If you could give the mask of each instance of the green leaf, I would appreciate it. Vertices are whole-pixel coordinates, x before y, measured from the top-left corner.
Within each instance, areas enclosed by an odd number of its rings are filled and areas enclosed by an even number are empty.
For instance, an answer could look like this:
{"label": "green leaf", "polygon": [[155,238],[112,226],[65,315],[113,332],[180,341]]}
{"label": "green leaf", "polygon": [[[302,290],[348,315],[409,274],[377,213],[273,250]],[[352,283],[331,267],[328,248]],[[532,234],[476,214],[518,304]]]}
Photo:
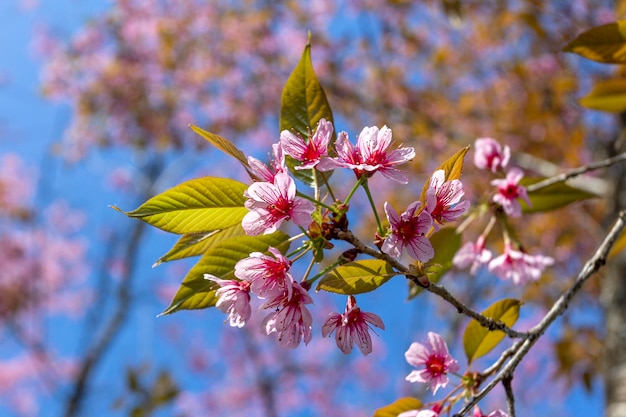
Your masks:
{"label": "green leaf", "polygon": [[[434,249],[435,253],[434,257],[428,262],[426,269],[426,274],[430,282],[438,283],[446,272],[452,267],[452,260],[454,256],[460,248],[462,239],[461,234],[456,233],[456,229],[451,227],[441,229],[430,237],[430,241]],[[424,289],[409,280],[410,289],[409,290],[409,300],[420,294]]]}
{"label": "green leaf", "polygon": [[190,233],[200,233],[227,228],[240,223],[249,210],[243,206],[246,199],[243,195],[248,186],[240,182],[231,179],[210,177],[203,177],[182,183],[150,199],[133,211],[125,212],[116,207],[112,207],[130,217],[137,218],[163,230],[177,234]]}
{"label": "green leaf", "polygon": [[[474,360],[485,355],[498,345],[505,336],[505,333],[501,331],[491,331],[484,327],[475,320],[471,320],[465,330],[463,340],[463,344],[466,355],[468,359],[468,364]],[[521,301],[514,299],[504,299],[494,303],[481,313],[484,316],[492,319],[501,321],[509,327],[513,326],[519,318],[519,311],[522,304]]]}
{"label": "green leaf", "polygon": [[239,223],[224,229],[216,230],[206,233],[198,233],[184,234],[172,248],[164,255],[156,261],[153,267],[157,266],[164,262],[196,256],[202,255],[216,243],[235,236],[245,235],[245,232]]}
{"label": "green leaf", "polygon": [[304,138],[308,137],[309,129],[314,128],[320,119],[324,118],[328,121],[333,122],[332,112],[323,89],[318,80],[312,64],[310,48],[310,42],[308,42],[299,62],[289,77],[282,93],[281,99],[280,122],[280,130],[295,130]]}
{"label": "green leaf", "polygon": [[[457,152],[451,157],[442,163],[435,171],[444,170],[445,174],[445,181],[449,181],[461,178],[465,154],[470,150],[470,146],[466,146]],[[420,197],[420,201],[425,202],[426,195],[430,182],[432,175],[426,181],[422,190]]]}
{"label": "green leaf", "polygon": [[[520,201],[523,213],[530,213],[545,212],[557,209],[575,202],[597,197],[597,196],[586,191],[575,188],[562,182],[527,193],[531,202],[530,208],[524,201]],[[523,178],[520,184],[527,186],[544,180],[546,178]]]}
{"label": "green leaf", "polygon": [[161,315],[170,314],[181,309],[201,309],[214,306],[217,301],[215,292],[219,287],[215,282],[204,279],[204,274],[210,274],[223,279],[234,279],[234,267],[238,261],[249,256],[253,252],[266,252],[269,246],[275,247],[284,253],[289,247],[289,236],[279,231],[269,235],[253,236],[237,236],[217,243],[211,247],[193,268],[189,271],[169,306]]}
{"label": "green leaf", "polygon": [[571,52],[576,53],[588,59],[604,63],[612,63],[617,64],[626,63],[626,20],[622,20],[615,22],[606,24],[592,28],[582,33],[563,48],[563,52]]}
{"label": "green leaf", "polygon": [[324,290],[330,292],[349,295],[364,293],[372,291],[384,284],[394,275],[398,275],[388,263],[382,260],[374,259],[368,259],[366,260],[354,261],[338,267],[329,273],[320,280],[315,291]]}
{"label": "green leaf", "polygon": [[[307,43],[300,60],[289,77],[282,91],[280,115],[280,131],[289,130],[299,134],[305,141],[309,136],[310,132],[315,129],[320,119],[324,118],[333,124],[333,114],[323,89],[314,70],[311,57],[310,42]],[[286,162],[294,176],[308,185],[314,184],[313,175],[322,175],[318,172],[313,170],[294,170],[297,161],[287,155]],[[319,185],[323,182],[318,178]]]}
{"label": "green leaf", "polygon": [[626,111],[626,79],[609,79],[596,82],[591,92],[579,100],[579,103],[586,108],[602,111],[611,112],[621,112]]}
{"label": "green leaf", "polygon": [[201,136],[218,149],[227,154],[234,157],[247,169],[249,168],[248,162],[243,152],[238,149],[235,145],[226,139],[218,135],[209,132],[199,127],[194,125],[189,125],[193,131]]}
{"label": "green leaf", "polygon": [[420,409],[422,405],[421,401],[415,398],[409,397],[405,397],[397,400],[393,403],[383,407],[376,410],[373,417],[397,417],[401,413],[407,411],[416,410]]}

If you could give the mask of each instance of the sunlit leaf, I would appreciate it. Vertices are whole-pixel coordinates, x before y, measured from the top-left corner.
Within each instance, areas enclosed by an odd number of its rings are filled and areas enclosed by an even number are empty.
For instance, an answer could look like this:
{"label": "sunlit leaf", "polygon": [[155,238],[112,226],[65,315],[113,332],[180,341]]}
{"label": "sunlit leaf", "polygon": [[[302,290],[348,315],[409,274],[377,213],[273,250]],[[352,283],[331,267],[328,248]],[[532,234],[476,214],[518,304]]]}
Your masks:
{"label": "sunlit leaf", "polygon": [[270,235],[252,236],[237,236],[220,242],[211,247],[193,268],[189,271],[169,306],[161,315],[170,314],[181,309],[201,309],[214,306],[217,300],[215,293],[218,286],[215,282],[204,279],[204,274],[210,274],[223,279],[234,279],[234,268],[236,263],[253,252],[266,252],[269,246],[273,246],[284,252],[289,248],[289,236],[281,232],[276,232]]}
{"label": "sunlit leaf", "polygon": [[246,234],[239,223],[224,229],[216,230],[206,233],[198,233],[184,234],[172,248],[164,255],[156,261],[153,268],[164,262],[196,256],[202,255],[215,244],[228,238]]}
{"label": "sunlit leaf", "polygon": [[[530,208],[525,202],[521,201],[521,205],[523,213],[530,213],[545,212],[560,208],[575,202],[597,197],[597,196],[584,190],[578,189],[561,182],[547,187],[542,188],[536,191],[529,192],[528,195],[531,202]],[[523,178],[521,184],[525,186],[536,183],[543,180],[543,178]]]}
{"label": "sunlit leaf", "polygon": [[592,28],[582,33],[575,39],[563,48],[563,51],[576,53],[591,60],[606,63],[626,63],[626,21],[623,20],[606,24]]}
{"label": "sunlit leaf", "polygon": [[[313,68],[310,42],[308,42],[299,62],[289,77],[282,91],[280,115],[280,130],[289,130],[300,135],[306,141],[310,132],[314,131],[320,119],[324,118],[332,123],[333,119],[332,111],[328,102],[324,91]],[[291,170],[298,179],[309,185],[313,185],[313,175],[322,175],[315,170],[294,170],[295,160],[287,156],[286,161]]]}
{"label": "sunlit leaf", "polygon": [[303,138],[307,137],[309,129],[313,128],[322,117],[333,123],[333,115],[325,94],[314,70],[311,58],[311,45],[307,43],[299,62],[289,77],[281,95],[280,130],[293,130],[299,133]]}
{"label": "sunlit leaf", "polygon": [[416,410],[420,409],[422,405],[421,401],[415,398],[409,397],[405,397],[397,400],[393,403],[383,407],[376,410],[373,417],[397,417],[401,413],[407,411]]}
{"label": "sunlit leaf", "polygon": [[[430,241],[434,249],[435,253],[434,257],[429,261],[426,270],[426,274],[430,282],[438,283],[442,277],[452,266],[452,259],[461,246],[461,235],[456,232],[455,228],[442,228],[430,237]],[[420,294],[424,289],[409,280],[409,300]]]}
{"label": "sunlit leaf", "polygon": [[190,125],[191,129],[195,132],[201,136],[218,149],[231,156],[237,159],[244,167],[249,168],[248,162],[243,152],[238,149],[235,145],[226,139],[218,135],[209,132],[199,127],[194,125]]}
{"label": "sunlit leaf", "polygon": [[[445,174],[445,180],[449,181],[461,178],[465,154],[470,150],[470,146],[466,146],[457,152],[451,157],[442,163],[435,171],[444,170]],[[420,197],[420,201],[424,202],[426,197],[426,193],[429,187],[431,177],[429,177],[424,184]]]}
{"label": "sunlit leaf", "polygon": [[591,92],[587,95],[581,98],[578,102],[584,107],[596,110],[610,112],[622,112],[626,110],[626,79],[609,79],[596,82]]}
{"label": "sunlit leaf", "polygon": [[[133,211],[123,213],[127,216],[140,219],[154,226],[166,231],[179,234],[188,233],[201,233],[226,228],[240,223],[249,210],[243,206],[246,199],[243,195],[248,186],[235,180],[225,178],[203,177],[182,183],[150,199]],[[117,207],[113,207],[120,211]]]}
{"label": "sunlit leaf", "polygon": [[[505,336],[505,333],[501,331],[491,331],[484,327],[475,320],[471,320],[465,330],[463,340],[463,346],[468,360],[468,364],[474,360],[487,354],[500,343]],[[513,326],[519,317],[519,311],[522,304],[519,300],[513,299],[504,299],[494,303],[481,313],[484,316],[496,320],[501,321],[509,327]]]}
{"label": "sunlit leaf", "polygon": [[373,259],[369,259],[351,262],[338,267],[329,273],[320,280],[316,288],[317,291],[322,290],[342,294],[358,294],[372,291],[384,284],[393,276],[397,274],[389,264],[383,260]]}

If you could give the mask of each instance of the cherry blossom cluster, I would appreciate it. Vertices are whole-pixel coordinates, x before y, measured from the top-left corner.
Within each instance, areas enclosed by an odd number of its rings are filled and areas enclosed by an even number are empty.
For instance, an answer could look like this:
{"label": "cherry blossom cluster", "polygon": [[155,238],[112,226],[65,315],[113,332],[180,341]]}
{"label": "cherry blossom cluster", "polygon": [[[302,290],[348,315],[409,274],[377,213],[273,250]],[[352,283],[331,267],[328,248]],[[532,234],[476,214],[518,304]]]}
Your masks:
{"label": "cherry blossom cluster", "polygon": [[482,234],[477,238],[476,242],[467,242],[455,255],[453,262],[458,268],[470,268],[470,274],[476,274],[481,266],[486,265],[489,271],[504,280],[510,280],[517,285],[538,280],[547,266],[551,266],[554,262],[553,258],[542,255],[530,255],[524,251],[522,245],[513,238],[504,226],[504,253],[496,257],[485,247],[486,239],[492,228],[496,219],[502,216],[517,217],[522,215],[520,199],[530,206],[531,202],[525,187],[519,183],[523,177],[523,173],[517,166],[505,171],[512,155],[509,146],[503,146],[494,139],[490,138],[480,138],[475,141],[474,162],[477,168],[506,176],[492,180],[490,184],[496,187],[496,193],[490,198],[494,205],[495,214]]}
{"label": "cherry blossom cluster", "polygon": [[[292,348],[301,343],[309,344],[312,336],[312,317],[307,307],[314,302],[308,292],[315,280],[321,277],[323,273],[309,277],[310,268],[299,282],[290,272],[292,263],[314,248],[314,235],[323,235],[327,248],[334,246],[327,241],[335,238],[338,230],[348,230],[346,216],[351,198],[358,187],[362,186],[368,194],[367,180],[377,173],[393,181],[403,184],[408,182],[407,175],[396,167],[415,158],[415,150],[411,147],[392,147],[392,130],[387,127],[365,127],[358,136],[355,144],[351,144],[347,132],[340,132],[333,144],[333,123],[322,118],[306,139],[288,129],[281,132],[279,142],[272,145],[272,156],[268,165],[250,155],[247,159],[250,173],[255,180],[245,191],[247,213],[242,220],[242,226],[246,234],[253,236],[273,233],[286,222],[294,223],[309,241],[291,255],[285,255],[276,248],[269,247],[269,255],[254,253],[236,263],[234,280],[223,280],[207,274],[206,278],[219,284],[216,306],[227,314],[231,326],[242,328],[251,317],[251,294],[264,301],[259,309],[272,311],[264,320],[266,334],[277,333],[280,344]],[[423,263],[433,258],[434,250],[429,238],[444,223],[458,219],[468,208],[470,202],[462,201],[464,190],[460,179],[446,180],[444,170],[438,170],[430,178],[424,201],[415,200],[399,215],[388,201],[383,204],[389,226],[384,229],[380,223],[374,237],[381,254],[399,260],[406,254],[415,260]],[[369,332],[374,328],[384,329],[384,323],[376,314],[362,311],[353,295],[349,294],[343,314],[331,313],[322,327],[322,337],[334,334],[337,346],[346,354],[351,352],[355,343],[365,356],[372,352],[372,341]],[[340,169],[352,170],[356,181],[353,189],[343,201],[336,199],[328,205],[323,198],[309,196],[297,190],[296,181],[287,164],[287,156],[295,161],[294,174],[308,169],[323,179],[328,171]],[[329,194],[333,196],[331,186],[324,179]],[[377,220],[376,208],[370,197]]]}
{"label": "cherry blossom cluster", "polygon": [[[428,383],[434,395],[439,388],[445,388],[449,382],[449,374],[455,375],[460,370],[457,362],[450,354],[446,343],[442,336],[430,331],[427,336],[428,340],[426,345],[416,342],[412,343],[405,354],[406,361],[412,366],[418,368],[410,373],[405,379],[410,382]],[[435,402],[430,409],[411,410],[401,413],[398,417],[437,417],[449,406],[463,397],[463,393],[459,396],[449,396],[444,400]],[[487,415],[483,414],[477,406],[474,410],[474,417],[509,417],[501,410],[497,410]],[[465,383],[462,379],[459,388],[464,388]]]}

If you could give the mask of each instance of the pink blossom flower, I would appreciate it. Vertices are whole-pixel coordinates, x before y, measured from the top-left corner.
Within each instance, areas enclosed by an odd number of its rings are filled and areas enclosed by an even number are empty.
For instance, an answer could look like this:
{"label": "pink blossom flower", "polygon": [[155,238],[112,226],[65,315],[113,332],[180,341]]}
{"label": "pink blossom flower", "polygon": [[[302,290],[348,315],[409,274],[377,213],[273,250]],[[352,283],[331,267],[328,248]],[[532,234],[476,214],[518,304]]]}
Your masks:
{"label": "pink blossom flower", "polygon": [[487,264],[492,259],[492,252],[484,248],[485,240],[481,235],[476,243],[472,242],[468,242],[463,245],[455,255],[452,261],[457,268],[465,268],[471,265],[470,274],[475,275],[481,265]]}
{"label": "pink blossom flower", "polygon": [[409,410],[398,414],[398,417],[437,417],[440,415],[439,414],[432,410]]}
{"label": "pink blossom flower", "polygon": [[417,367],[425,366],[425,369],[412,371],[406,378],[407,381],[429,383],[434,395],[439,387],[443,387],[447,386],[449,380],[447,374],[450,372],[456,372],[460,369],[456,361],[449,354],[447,346],[443,338],[438,333],[428,332],[428,341],[430,348],[416,342],[412,343],[405,355],[407,362],[411,365]]}
{"label": "pink blossom flower", "polygon": [[253,174],[263,181],[273,183],[276,174],[282,172],[286,173],[287,169],[285,164],[285,160],[281,146],[277,143],[272,145],[273,153],[273,158],[270,163],[270,166],[251,156],[248,156],[248,163]]}
{"label": "pink blossom flower", "polygon": [[277,249],[269,246],[268,251],[274,256],[272,257],[259,252],[252,252],[249,257],[238,261],[235,267],[234,273],[236,277],[249,282],[250,286],[250,290],[260,298],[270,298],[286,292],[288,297],[291,297],[293,290],[293,277],[289,271],[292,263]]}
{"label": "pink blossom flower", "polygon": [[218,299],[215,306],[223,312],[228,314],[227,320],[230,320],[230,326],[240,328],[244,326],[247,320],[249,320],[251,315],[250,298],[250,283],[246,281],[230,280],[224,280],[209,274],[205,274],[203,278],[217,283],[221,287],[215,292]]}
{"label": "pink blossom flower", "polygon": [[452,221],[457,219],[466,211],[469,206],[469,201],[460,201],[464,194],[464,189],[460,180],[445,181],[445,170],[438,170],[431,176],[429,187],[426,193],[426,209],[431,215],[435,229],[438,230],[438,224],[442,224],[446,221]]}
{"label": "pink blossom flower", "polygon": [[328,146],[333,134],[333,127],[332,123],[322,118],[319,122],[315,133],[307,143],[299,136],[287,130],[283,130],[280,135],[280,143],[285,153],[303,163],[295,168],[299,170],[314,168],[319,162],[321,158],[327,155]]}
{"label": "pink blossom flower", "polygon": [[249,199],[244,205],[251,211],[245,215],[242,221],[242,227],[248,235],[268,234],[275,232],[284,220],[292,220],[298,226],[308,226],[311,221],[311,214],[314,209],[313,204],[309,201],[296,197],[296,187],[292,178],[286,173],[276,173],[274,183],[264,182],[258,182],[251,184],[244,194]]}
{"label": "pink blossom flower", "polygon": [[550,257],[539,255],[532,256],[524,252],[512,249],[511,244],[505,244],[505,252],[501,255],[489,262],[488,268],[490,272],[494,273],[502,279],[510,279],[516,284],[523,284],[529,281],[535,281],[539,279],[544,269],[554,263],[554,259]]}
{"label": "pink blossom flower", "polygon": [[288,348],[294,348],[298,346],[303,339],[306,345],[311,341],[312,335],[312,317],[305,305],[314,303],[307,292],[298,282],[293,282],[293,292],[290,297],[286,291],[280,295],[269,300],[261,307],[265,309],[276,309],[276,311],[265,318],[264,322],[266,332],[268,335],[274,332],[278,332],[278,340],[281,345]]}
{"label": "pink blossom flower", "polygon": [[494,411],[487,415],[483,414],[481,410],[476,405],[473,411],[473,417],[508,417],[508,414],[499,409]]}
{"label": "pink blossom flower", "polygon": [[504,169],[507,165],[510,159],[510,150],[509,146],[502,147],[497,141],[491,138],[480,138],[475,141],[475,145],[474,164],[480,169],[488,169],[495,173],[498,169]]}
{"label": "pink blossom flower", "polygon": [[343,353],[347,354],[351,353],[355,341],[364,356],[372,352],[372,343],[369,331],[373,326],[383,329],[385,328],[384,324],[379,316],[372,313],[362,312],[357,305],[354,296],[350,295],[348,298],[344,314],[331,313],[322,327],[322,336],[326,337],[336,330],[335,337],[337,345]]}
{"label": "pink blossom flower", "polygon": [[434,255],[434,250],[429,240],[425,236],[432,226],[432,218],[425,209],[416,216],[414,215],[422,203],[417,201],[410,204],[406,210],[399,216],[389,203],[385,201],[384,208],[386,215],[391,227],[391,233],[385,240],[381,249],[384,252],[396,258],[400,258],[404,249],[406,249],[409,255],[415,259],[424,262],[430,260]]}
{"label": "pink blossom flower", "polygon": [[505,179],[496,179],[491,181],[491,184],[498,188],[498,193],[494,195],[493,200],[495,203],[500,204],[507,215],[514,217],[519,217],[521,214],[521,207],[518,199],[522,199],[530,206],[531,204],[524,186],[518,185],[523,176],[523,172],[518,168],[512,168],[507,174]]}
{"label": "pink blossom flower", "polygon": [[356,148],[351,145],[345,132],[339,133],[336,142],[337,158],[323,158],[318,167],[321,172],[341,167],[353,169],[358,179],[363,175],[369,177],[378,171],[387,178],[406,184],[408,180],[405,174],[394,167],[411,160],[415,157],[414,147],[402,147],[392,150],[388,150],[392,139],[392,131],[384,125],[379,131],[378,127],[373,126],[364,128],[358,136]]}

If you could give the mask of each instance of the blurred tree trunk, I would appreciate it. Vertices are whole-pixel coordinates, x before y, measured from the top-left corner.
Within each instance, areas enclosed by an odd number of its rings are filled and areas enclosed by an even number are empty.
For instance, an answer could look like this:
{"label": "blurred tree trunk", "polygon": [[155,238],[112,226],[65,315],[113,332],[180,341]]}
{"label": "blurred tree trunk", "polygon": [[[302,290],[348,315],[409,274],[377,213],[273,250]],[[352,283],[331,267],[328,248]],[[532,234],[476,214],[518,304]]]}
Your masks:
{"label": "blurred tree trunk", "polygon": [[[606,412],[606,417],[626,417],[626,282],[626,250],[619,255],[612,259],[607,265],[607,274],[604,280],[602,300],[605,310],[606,336],[605,340],[604,373]],[[612,187],[612,194],[608,200],[610,205],[605,226],[608,229],[620,211],[626,208],[626,167],[622,164],[618,164],[611,169]],[[608,153],[610,157],[624,151],[623,143],[626,138],[626,116],[624,112],[621,116],[621,126],[622,132],[615,143],[611,144]]]}

